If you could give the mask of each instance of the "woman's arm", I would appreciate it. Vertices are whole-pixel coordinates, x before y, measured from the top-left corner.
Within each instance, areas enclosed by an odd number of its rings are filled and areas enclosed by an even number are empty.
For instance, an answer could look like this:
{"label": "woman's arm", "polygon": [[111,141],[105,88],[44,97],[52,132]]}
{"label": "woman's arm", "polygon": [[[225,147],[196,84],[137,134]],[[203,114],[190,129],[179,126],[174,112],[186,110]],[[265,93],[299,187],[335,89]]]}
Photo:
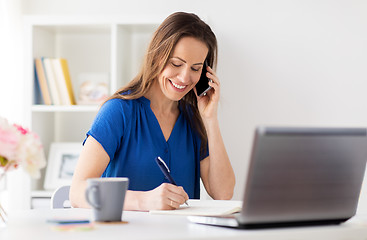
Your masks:
{"label": "woman's arm", "polygon": [[208,135],[209,151],[209,156],[201,161],[200,165],[201,171],[201,177],[206,190],[210,196],[214,199],[220,199],[227,200],[232,199],[235,182],[235,178],[234,173],[225,148],[218,125],[217,121],[212,123],[209,130],[207,125],[206,127]]}
{"label": "woman's arm", "polygon": [[[109,157],[103,148],[93,137],[89,136],[86,141],[80,155],[73,177],[69,195],[72,207],[89,208],[91,207],[86,201],[85,196],[85,192],[87,184],[86,180],[89,178],[93,178],[100,177],[106,168],[109,162]],[[124,210],[134,210],[147,211],[153,209],[165,209],[163,210],[175,209],[188,200],[188,196],[181,186],[179,187],[171,184],[163,183],[158,187],[150,191],[134,191],[128,190],[125,199]]]}
{"label": "woman's arm", "polygon": [[207,77],[214,81],[208,83],[213,88],[204,96],[198,98],[198,107],[207,133],[209,150],[209,157],[201,161],[200,165],[201,171],[201,177],[204,185],[209,195],[214,199],[232,199],[235,182],[235,176],[227,153],[225,147],[220,130],[217,115],[217,111],[220,92],[220,84],[218,79],[213,70],[209,66],[208,68]]}
{"label": "woman's arm", "polygon": [[85,196],[85,192],[87,184],[86,180],[89,178],[96,178],[100,177],[106,168],[109,162],[109,157],[108,155],[98,141],[96,141],[93,137],[89,136],[84,144],[75,169],[72,180],[69,196],[72,207],[90,208],[89,204],[86,201]]}

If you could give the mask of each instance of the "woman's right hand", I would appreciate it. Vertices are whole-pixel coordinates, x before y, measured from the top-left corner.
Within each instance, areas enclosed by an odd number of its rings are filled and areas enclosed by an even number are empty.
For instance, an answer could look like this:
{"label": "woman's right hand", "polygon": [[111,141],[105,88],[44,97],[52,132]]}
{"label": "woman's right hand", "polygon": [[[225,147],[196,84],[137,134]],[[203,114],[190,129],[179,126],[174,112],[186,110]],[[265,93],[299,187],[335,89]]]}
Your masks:
{"label": "woman's right hand", "polygon": [[189,198],[187,194],[181,186],[176,186],[172,184],[167,183],[163,183],[155,189],[145,192],[141,192],[141,198],[139,199],[140,203],[140,210],[171,210],[179,208],[179,206],[185,203]]}

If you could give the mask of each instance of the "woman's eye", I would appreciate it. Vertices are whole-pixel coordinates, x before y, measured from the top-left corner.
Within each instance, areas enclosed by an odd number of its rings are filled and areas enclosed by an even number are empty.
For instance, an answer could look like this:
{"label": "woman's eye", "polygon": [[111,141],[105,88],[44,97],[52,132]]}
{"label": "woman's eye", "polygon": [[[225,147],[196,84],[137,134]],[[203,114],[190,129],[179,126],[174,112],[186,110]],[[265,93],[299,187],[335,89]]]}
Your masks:
{"label": "woman's eye", "polygon": [[180,67],[182,65],[180,64],[170,63],[175,67]]}
{"label": "woman's eye", "polygon": [[200,69],[201,68],[191,68],[193,71],[198,72]]}

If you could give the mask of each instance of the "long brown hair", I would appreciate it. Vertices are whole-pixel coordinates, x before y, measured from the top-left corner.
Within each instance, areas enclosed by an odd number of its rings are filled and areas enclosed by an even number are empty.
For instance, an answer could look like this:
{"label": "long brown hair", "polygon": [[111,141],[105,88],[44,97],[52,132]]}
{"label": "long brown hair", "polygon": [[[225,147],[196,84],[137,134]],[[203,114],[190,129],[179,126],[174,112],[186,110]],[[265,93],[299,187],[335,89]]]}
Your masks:
{"label": "long brown hair", "polygon": [[[207,64],[215,69],[217,62],[217,42],[216,37],[209,26],[196,15],[192,13],[176,12],[167,17],[161,24],[155,32],[149,45],[140,71],[136,77],[125,86],[116,91],[108,100],[113,98],[128,99],[136,99],[145,95],[150,88],[152,84],[165,67],[177,43],[181,38],[186,36],[193,37],[206,44],[208,48],[208,54],[206,58]],[[200,152],[202,156],[207,150],[207,134],[197,106],[197,99],[193,89],[179,101],[180,109],[201,138],[201,147]]]}

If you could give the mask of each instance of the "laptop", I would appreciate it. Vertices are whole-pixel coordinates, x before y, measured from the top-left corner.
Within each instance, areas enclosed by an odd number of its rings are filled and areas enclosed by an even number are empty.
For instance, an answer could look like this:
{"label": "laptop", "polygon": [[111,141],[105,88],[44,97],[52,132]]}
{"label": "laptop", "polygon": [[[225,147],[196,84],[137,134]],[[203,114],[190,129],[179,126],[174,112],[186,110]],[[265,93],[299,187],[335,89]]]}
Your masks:
{"label": "laptop", "polygon": [[354,216],[356,212],[367,159],[367,144],[366,129],[362,128],[291,128],[269,127],[258,127],[255,132],[243,199],[242,212],[233,215],[217,217],[189,216],[189,220],[196,223],[241,228],[254,228],[332,224],[339,224]]}

